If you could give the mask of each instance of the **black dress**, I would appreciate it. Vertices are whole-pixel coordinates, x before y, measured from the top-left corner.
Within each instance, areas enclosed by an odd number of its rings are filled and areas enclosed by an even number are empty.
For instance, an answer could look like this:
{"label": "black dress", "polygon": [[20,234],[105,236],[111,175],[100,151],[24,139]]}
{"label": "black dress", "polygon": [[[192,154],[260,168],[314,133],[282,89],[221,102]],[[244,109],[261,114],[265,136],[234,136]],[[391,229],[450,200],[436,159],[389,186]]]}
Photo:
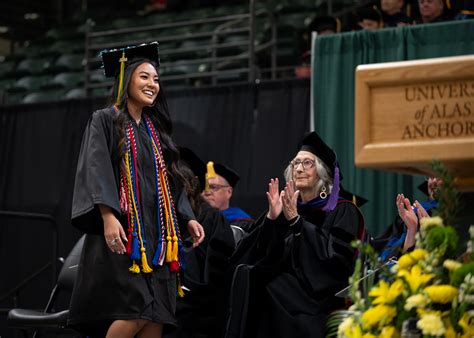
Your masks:
{"label": "black dress", "polygon": [[[85,130],[78,162],[72,209],[72,224],[87,233],[76,282],[70,305],[70,325],[80,331],[100,336],[105,334],[111,323],[118,319],[144,319],[163,324],[176,325],[175,315],[177,290],[176,273],[171,273],[166,263],[162,266],[152,266],[154,272],[134,274],[128,270],[132,263],[128,256],[112,253],[107,246],[103,233],[103,223],[97,204],[102,204],[110,207],[121,222],[126,233],[128,227],[126,219],[120,212],[119,201],[119,180],[120,174],[117,148],[118,138],[114,129],[115,111],[112,107],[94,112]],[[131,118],[136,137],[140,199],[147,249],[147,258],[150,266],[154,255],[157,239],[156,179],[152,147],[144,121],[138,125]],[[175,181],[172,188],[174,200],[177,205],[178,221],[180,225],[186,224],[188,220],[194,218],[189,202],[184,194],[179,195],[179,185]],[[167,159],[167,151],[163,148],[163,156]]]}
{"label": "black dress", "polygon": [[256,229],[241,242],[231,262],[236,269],[233,277],[230,304],[230,313],[225,338],[276,337],[316,338],[324,336],[326,317],[331,311],[344,307],[344,300],[334,294],[348,285],[348,278],[352,274],[356,252],[350,245],[351,241],[363,236],[364,227],[362,214],[352,202],[340,200],[333,211],[327,212],[321,210],[324,205],[309,204],[299,206],[300,220],[290,227],[283,215],[274,221],[262,216]]}

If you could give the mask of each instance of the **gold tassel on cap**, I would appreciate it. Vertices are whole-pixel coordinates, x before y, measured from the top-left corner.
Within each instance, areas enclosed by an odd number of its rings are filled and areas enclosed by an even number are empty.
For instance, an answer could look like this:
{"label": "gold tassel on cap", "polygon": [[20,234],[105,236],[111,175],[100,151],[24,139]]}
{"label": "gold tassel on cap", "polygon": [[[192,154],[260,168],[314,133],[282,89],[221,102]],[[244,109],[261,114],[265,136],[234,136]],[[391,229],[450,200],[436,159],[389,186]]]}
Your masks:
{"label": "gold tassel on cap", "polygon": [[123,81],[124,75],[125,64],[128,60],[125,56],[125,51],[122,52],[122,57],[119,59],[120,65],[119,81],[117,97],[116,102],[116,106],[119,107],[120,102],[120,98],[122,94]]}
{"label": "gold tassel on cap", "polygon": [[209,191],[209,179],[217,177],[217,175],[214,168],[214,163],[211,161],[210,160],[207,164],[207,171],[205,176],[206,180],[205,185],[205,190],[206,192]]}

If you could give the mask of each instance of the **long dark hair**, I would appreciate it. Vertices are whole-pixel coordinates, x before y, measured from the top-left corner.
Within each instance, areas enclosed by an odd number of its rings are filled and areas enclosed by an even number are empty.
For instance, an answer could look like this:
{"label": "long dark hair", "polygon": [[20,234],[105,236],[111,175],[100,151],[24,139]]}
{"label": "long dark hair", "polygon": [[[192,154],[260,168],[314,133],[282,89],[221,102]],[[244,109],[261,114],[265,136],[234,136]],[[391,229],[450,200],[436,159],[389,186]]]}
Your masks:
{"label": "long dark hair", "polygon": [[[179,157],[179,152],[177,147],[171,137],[172,133],[172,123],[169,112],[167,102],[161,82],[159,81],[160,89],[153,105],[149,107],[145,107],[143,112],[149,116],[155,128],[159,134],[160,142],[162,143],[163,155],[166,161],[169,173],[174,176],[183,179],[183,176],[177,164]],[[158,72],[156,63],[147,59],[141,58],[130,61],[124,70],[123,87],[119,101],[119,110],[114,125],[116,134],[118,138],[118,149],[119,163],[123,163],[126,146],[125,128],[128,121],[127,97],[128,89],[132,75],[139,65],[146,63],[150,63]],[[110,100],[111,106],[116,104],[119,87],[119,79],[117,75]]]}

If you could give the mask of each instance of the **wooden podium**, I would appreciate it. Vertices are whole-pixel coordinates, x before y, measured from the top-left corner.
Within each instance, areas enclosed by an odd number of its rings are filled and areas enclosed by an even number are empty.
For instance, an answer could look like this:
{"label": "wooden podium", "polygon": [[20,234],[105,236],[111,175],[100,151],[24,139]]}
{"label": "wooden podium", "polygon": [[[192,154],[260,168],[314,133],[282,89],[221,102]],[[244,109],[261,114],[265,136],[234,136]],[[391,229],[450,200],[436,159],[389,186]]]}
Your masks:
{"label": "wooden podium", "polygon": [[453,57],[363,65],[358,66],[356,70],[355,127],[355,164],[359,167],[387,170],[410,174],[433,175],[431,164],[432,159],[440,159],[455,177],[458,188],[463,191],[474,191],[474,55]]}

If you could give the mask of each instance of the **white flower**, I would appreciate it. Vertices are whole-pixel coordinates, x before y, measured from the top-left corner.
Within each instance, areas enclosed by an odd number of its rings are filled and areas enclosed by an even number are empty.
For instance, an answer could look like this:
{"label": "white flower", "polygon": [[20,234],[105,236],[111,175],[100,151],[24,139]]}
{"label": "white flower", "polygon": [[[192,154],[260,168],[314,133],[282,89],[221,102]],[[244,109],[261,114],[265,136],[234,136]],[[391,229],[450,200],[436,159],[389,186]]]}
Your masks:
{"label": "white flower", "polygon": [[425,234],[428,228],[438,226],[443,226],[443,221],[441,217],[437,216],[433,217],[426,217],[420,220],[420,229],[423,235],[424,234]]}
{"label": "white flower", "polygon": [[446,330],[440,316],[436,314],[424,314],[421,318],[417,323],[417,327],[421,330],[424,335],[437,336],[443,336]]}
{"label": "white flower", "polygon": [[429,303],[429,299],[422,294],[417,294],[407,298],[405,303],[404,308],[407,312],[414,308],[425,308],[425,306]]}
{"label": "white flower", "polygon": [[454,271],[460,268],[462,265],[461,263],[454,260],[453,260],[448,259],[444,261],[443,266],[444,267],[448,270],[450,271]]}

